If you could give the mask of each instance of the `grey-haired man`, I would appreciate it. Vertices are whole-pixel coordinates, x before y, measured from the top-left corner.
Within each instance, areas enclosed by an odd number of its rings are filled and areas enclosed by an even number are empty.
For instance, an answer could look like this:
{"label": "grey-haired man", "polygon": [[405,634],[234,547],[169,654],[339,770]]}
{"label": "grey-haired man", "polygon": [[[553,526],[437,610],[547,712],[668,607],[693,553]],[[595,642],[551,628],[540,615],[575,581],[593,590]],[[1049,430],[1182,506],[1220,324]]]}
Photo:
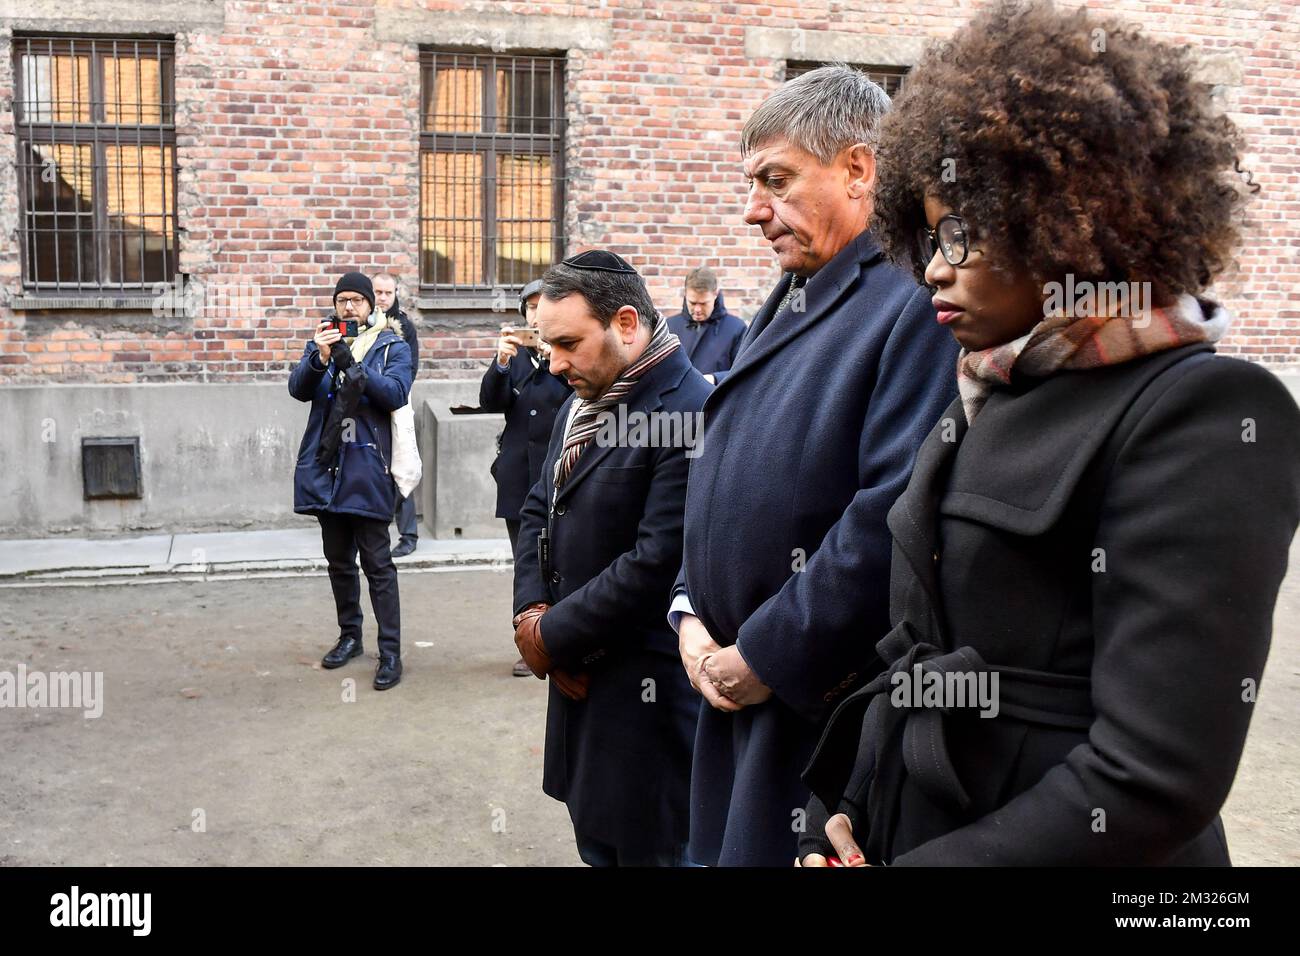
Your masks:
{"label": "grey-haired man", "polygon": [[670,617],[678,626],[680,656],[689,678],[710,706],[701,709],[693,762],[690,858],[705,865],[792,865],[808,792],[799,778],[835,702],[881,668],[873,646],[886,634],[890,540],[884,516],[908,482],[915,451],[955,394],[955,345],[935,319],[928,293],[884,259],[868,228],[875,177],[875,126],[889,105],[884,91],[855,70],[840,66],[816,69],[779,89],[751,116],[742,133],[742,159],[750,189],[744,219],[768,240],[784,274],[751,325],[734,364],[704,407],[706,432],[700,456],[692,463],[686,504],[684,558]]}

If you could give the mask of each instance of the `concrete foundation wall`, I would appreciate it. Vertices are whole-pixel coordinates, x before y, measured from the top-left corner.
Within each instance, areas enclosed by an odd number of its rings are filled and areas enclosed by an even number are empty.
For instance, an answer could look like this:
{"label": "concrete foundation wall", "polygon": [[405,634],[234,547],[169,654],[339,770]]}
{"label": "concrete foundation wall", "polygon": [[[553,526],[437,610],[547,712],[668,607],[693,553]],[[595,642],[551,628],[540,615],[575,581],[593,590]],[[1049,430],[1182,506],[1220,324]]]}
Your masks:
{"label": "concrete foundation wall", "polygon": [[[307,519],[293,514],[293,469],[309,407],[291,398],[284,383],[227,384],[44,385],[0,387],[0,537],[28,537],[155,531],[226,530],[296,526]],[[504,526],[493,518],[495,487],[488,472],[502,416],[450,416],[447,405],[477,403],[478,380],[418,382],[415,394],[427,477],[416,493],[426,525],[472,537],[504,535]],[[126,500],[84,500],[81,453],[83,437],[140,437],[143,498]],[[448,419],[433,430],[422,423],[443,415]],[[432,488],[442,488],[435,515]]]}

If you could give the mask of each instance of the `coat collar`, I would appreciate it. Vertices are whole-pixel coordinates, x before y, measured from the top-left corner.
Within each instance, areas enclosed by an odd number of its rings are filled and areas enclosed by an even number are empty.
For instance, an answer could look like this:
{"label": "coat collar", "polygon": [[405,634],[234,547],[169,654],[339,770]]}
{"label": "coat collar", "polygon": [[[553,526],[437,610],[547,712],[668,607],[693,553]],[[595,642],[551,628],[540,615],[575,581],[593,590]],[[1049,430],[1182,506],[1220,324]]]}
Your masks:
{"label": "coat collar", "polygon": [[910,483],[888,514],[887,523],[895,541],[937,607],[935,570],[939,514],[965,518],[1019,535],[1039,535],[1050,529],[1061,517],[1084,476],[1125,415],[1151,381],[1177,362],[1214,351],[1208,344],[1197,343],[1110,367],[1060,373],[1038,381],[1013,380],[1012,387],[994,390],[972,426],[968,426],[959,398],[948,407],[918,451]]}
{"label": "coat collar", "polygon": [[[629,393],[623,404],[629,412],[652,412],[662,407],[664,395],[676,389],[693,367],[684,349],[679,347],[646,374]],[[616,445],[601,446],[594,439],[583,451],[563,487],[554,497],[556,502],[566,498],[603,459],[620,446]],[[573,402],[578,401],[577,396],[573,394],[559,411],[566,422]],[[553,476],[549,469],[543,475],[544,480],[551,481]]]}
{"label": "coat collar", "polygon": [[728,377],[718,384],[715,393],[720,392],[780,351],[786,344],[815,325],[829,314],[844,295],[858,280],[865,268],[882,256],[881,248],[868,228],[863,231],[820,270],[809,279],[804,290],[806,309],[802,312],[790,312],[783,316],[773,315],[788,287],[790,279],[788,275],[778,284],[755,316]]}

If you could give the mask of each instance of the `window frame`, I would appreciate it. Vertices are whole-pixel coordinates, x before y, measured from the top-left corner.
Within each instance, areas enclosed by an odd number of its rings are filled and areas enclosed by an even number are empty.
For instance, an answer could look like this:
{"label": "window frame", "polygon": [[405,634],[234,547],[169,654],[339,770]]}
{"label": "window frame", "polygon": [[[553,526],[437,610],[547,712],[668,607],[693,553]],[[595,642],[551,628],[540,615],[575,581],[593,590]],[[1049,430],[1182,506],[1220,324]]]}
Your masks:
{"label": "window frame", "polygon": [[[902,64],[862,63],[846,63],[849,67],[865,74],[884,89],[888,96],[892,99],[902,90],[911,71],[911,66]],[[824,66],[831,65],[831,61],[787,59],[783,65],[782,84],[814,69]],[[880,82],[883,77],[896,77],[898,81],[897,87],[891,91],[887,82]]]}
{"label": "window frame", "polygon": [[[562,51],[509,50],[504,52],[462,47],[420,46],[420,112],[418,150],[419,201],[417,262],[419,271],[418,290],[421,308],[479,308],[491,306],[499,291],[518,292],[526,282],[503,283],[497,272],[498,247],[497,160],[498,155],[548,156],[551,160],[551,208],[550,231],[551,261],[562,259],[567,241],[565,231],[567,123],[565,87],[567,74],[567,55]],[[425,192],[431,181],[425,179],[425,157],[437,153],[483,157],[479,187],[481,249],[477,274],[484,279],[469,284],[443,281],[431,282],[424,272],[424,244],[429,223],[439,221],[437,216],[425,216]],[[551,133],[500,132],[490,128],[499,118],[495,72],[504,65],[508,71],[521,60],[533,64],[546,62],[552,81],[550,92],[550,115],[533,117],[551,128]],[[425,105],[434,92],[431,84],[439,68],[449,65],[454,69],[477,69],[482,76],[479,110],[480,128],[474,131],[442,131],[425,129]]]}
{"label": "window frame", "polygon": [[[22,305],[31,307],[42,299],[85,299],[99,308],[117,299],[129,306],[138,305],[160,282],[172,285],[180,278],[179,161],[176,139],[176,48],[174,36],[139,34],[63,34],[18,32],[10,39],[14,81],[13,118],[17,165],[19,215],[18,232]],[[29,253],[38,210],[31,209],[28,182],[32,172],[24,162],[24,150],[45,146],[89,147],[92,183],[91,236],[94,253],[94,278],[84,280],[80,252],[81,229],[70,230],[78,250],[77,279],[60,280],[57,264],[54,279],[41,279]],[[148,234],[144,216],[159,216],[172,231],[172,244],[163,251],[164,277],[145,279],[143,248],[140,255],[140,280],[110,279],[113,260],[111,245],[115,231],[110,227],[108,149],[135,148],[159,147],[164,202],[159,213],[142,213],[141,234]],[[84,55],[88,60],[86,120],[31,120],[32,109],[25,97],[29,87],[24,72],[24,57],[63,55],[74,61]],[[134,105],[140,122],[109,122],[105,83],[106,61],[111,58],[124,61],[158,60],[160,93],[157,122],[146,122],[143,114],[146,107],[140,69],[135,70],[137,95]],[[54,235],[59,237],[57,202]],[[117,260],[124,268],[125,254],[120,251]],[[169,150],[171,158],[168,182],[166,159]],[[58,101],[50,99],[50,113]],[[120,111],[127,101],[116,103]]]}

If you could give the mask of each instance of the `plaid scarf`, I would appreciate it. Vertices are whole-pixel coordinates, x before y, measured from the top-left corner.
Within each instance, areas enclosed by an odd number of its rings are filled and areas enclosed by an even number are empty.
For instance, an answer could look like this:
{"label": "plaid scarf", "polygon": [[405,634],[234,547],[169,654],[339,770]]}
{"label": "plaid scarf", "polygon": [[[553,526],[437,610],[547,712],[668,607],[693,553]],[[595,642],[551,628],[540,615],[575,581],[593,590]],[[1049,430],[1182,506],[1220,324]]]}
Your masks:
{"label": "plaid scarf", "polygon": [[578,405],[566,438],[563,450],[556,463],[554,473],[554,486],[558,492],[572,472],[581,454],[599,431],[600,415],[623,401],[642,376],[680,347],[680,339],[669,331],[667,323],[662,316],[658,316],[649,342],[642,354],[624,369],[605,393],[593,401],[582,400]]}
{"label": "plaid scarf", "polygon": [[1225,333],[1231,316],[1218,304],[1183,294],[1168,308],[1152,308],[1136,319],[1114,315],[1070,316],[1058,313],[1046,317],[1024,335],[1012,341],[977,352],[961,351],[958,360],[958,385],[967,421],[972,422],[994,388],[1010,384],[1013,370],[1029,377],[1045,378],[1060,370],[1080,370],[1120,364],[1143,356],[1198,342],[1215,342]]}

